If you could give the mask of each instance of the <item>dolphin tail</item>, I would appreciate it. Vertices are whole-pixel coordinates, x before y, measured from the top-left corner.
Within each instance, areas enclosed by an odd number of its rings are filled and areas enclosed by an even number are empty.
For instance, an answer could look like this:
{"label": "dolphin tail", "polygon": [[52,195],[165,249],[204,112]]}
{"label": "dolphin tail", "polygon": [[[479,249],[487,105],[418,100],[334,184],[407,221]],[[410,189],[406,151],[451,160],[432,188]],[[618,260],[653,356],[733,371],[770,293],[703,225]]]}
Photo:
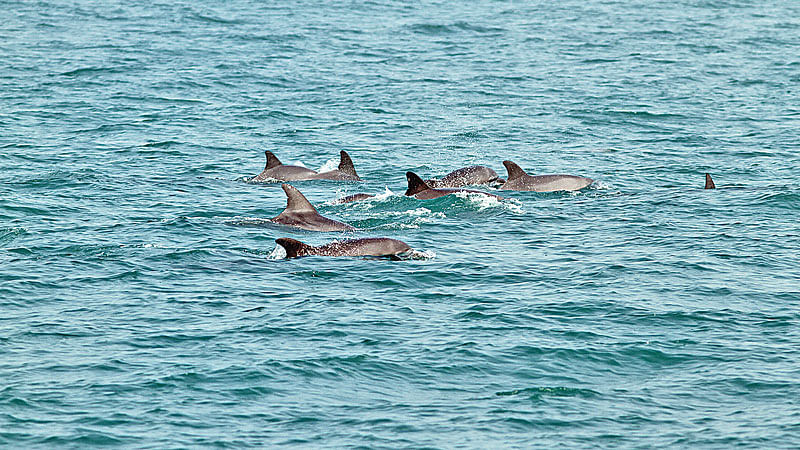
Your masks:
{"label": "dolphin tail", "polygon": [[285,212],[317,212],[316,210],[299,190],[292,186],[284,183],[281,186],[286,194],[287,198],[287,206]]}
{"label": "dolphin tail", "polygon": [[527,174],[521,167],[514,163],[510,161],[506,160],[507,161],[503,161],[503,165],[506,167],[508,174],[507,181],[511,181]]}
{"label": "dolphin tail", "polygon": [[708,172],[705,175],[705,185],[704,189],[715,189],[715,185],[711,176]]}
{"label": "dolphin tail", "polygon": [[338,166],[339,171],[352,176],[358,178],[353,162],[348,153],[343,150],[340,153],[340,162]]}
{"label": "dolphin tail", "polygon": [[409,171],[406,175],[408,183],[408,188],[404,195],[411,196],[426,190],[431,189],[429,185],[424,182],[419,176],[414,173]]}
{"label": "dolphin tail", "polygon": [[272,152],[267,150],[266,152],[265,150],[266,160],[266,165],[265,170],[273,168],[282,165],[282,164],[279,160]]}
{"label": "dolphin tail", "polygon": [[309,251],[312,247],[294,239],[288,238],[277,238],[276,243],[282,246],[285,250],[288,258],[295,258],[299,256],[303,256],[309,254]]}

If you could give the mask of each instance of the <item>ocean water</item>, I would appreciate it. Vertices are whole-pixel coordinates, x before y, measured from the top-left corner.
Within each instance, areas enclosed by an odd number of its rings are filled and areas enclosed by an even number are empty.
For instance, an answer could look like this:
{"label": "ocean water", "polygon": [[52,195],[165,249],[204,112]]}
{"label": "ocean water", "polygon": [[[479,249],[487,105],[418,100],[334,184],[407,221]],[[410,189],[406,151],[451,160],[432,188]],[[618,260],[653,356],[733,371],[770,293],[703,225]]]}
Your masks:
{"label": "ocean water", "polygon": [[[4,1],[0,14],[0,448],[360,447],[369,448],[619,447],[798,448],[800,432],[800,2],[735,0],[514,2],[284,1],[133,2],[81,1]],[[467,194],[426,201],[403,197],[407,169],[431,178],[470,164],[486,164],[503,175],[505,158],[533,173],[569,173],[592,177],[596,184],[578,193],[496,192],[509,198],[498,202]],[[335,167],[340,149],[348,150],[364,183],[295,182],[322,214],[360,227],[356,233],[309,233],[265,225],[286,203],[279,185],[246,183],[264,167],[264,150],[314,169]],[[281,259],[274,239],[288,236],[316,245],[336,239],[382,235],[405,241],[424,256],[401,261],[353,258]],[[358,191],[382,194],[372,201],[337,206],[332,200]],[[718,190],[702,190],[704,172],[713,174]]]}

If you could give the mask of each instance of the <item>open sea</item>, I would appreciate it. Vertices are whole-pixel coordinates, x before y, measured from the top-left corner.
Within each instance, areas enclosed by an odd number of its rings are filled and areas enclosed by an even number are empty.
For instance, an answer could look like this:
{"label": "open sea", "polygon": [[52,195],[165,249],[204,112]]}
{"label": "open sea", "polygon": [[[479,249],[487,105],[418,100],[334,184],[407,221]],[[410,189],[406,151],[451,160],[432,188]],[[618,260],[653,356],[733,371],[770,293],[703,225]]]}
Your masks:
{"label": "open sea", "polygon": [[[550,448],[799,448],[800,438],[800,3],[795,0],[635,0],[351,2],[299,1],[4,1],[0,5],[0,447],[7,448]],[[566,173],[592,177],[596,183],[580,192],[540,193],[487,190],[509,198],[501,201],[468,194],[423,201],[404,196],[407,169],[430,179],[471,164],[487,165],[504,177],[507,158],[533,174]],[[307,233],[264,223],[287,204],[279,183],[247,183],[264,168],[266,149],[286,163],[327,170],[337,166],[340,149],[349,152],[364,183],[321,181],[293,182],[324,215],[354,225],[359,232]],[[274,239],[288,236],[317,246],[338,239],[375,236],[402,239],[422,255],[406,260],[316,257],[285,260]],[[370,201],[338,205],[333,200],[359,191],[381,195]],[[705,172],[712,173],[718,189],[703,190]]]}

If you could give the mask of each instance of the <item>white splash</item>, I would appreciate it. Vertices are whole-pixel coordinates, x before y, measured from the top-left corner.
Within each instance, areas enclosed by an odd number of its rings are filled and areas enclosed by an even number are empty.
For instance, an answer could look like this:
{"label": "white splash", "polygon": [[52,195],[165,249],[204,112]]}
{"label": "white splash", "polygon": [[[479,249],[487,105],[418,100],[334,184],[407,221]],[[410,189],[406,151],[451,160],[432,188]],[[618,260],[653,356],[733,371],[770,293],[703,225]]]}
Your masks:
{"label": "white splash", "polygon": [[490,196],[477,193],[465,192],[458,192],[454,194],[460,198],[466,200],[477,207],[479,211],[491,208],[501,208],[506,209],[516,214],[523,214],[522,204],[519,200],[513,199],[505,199],[501,200],[495,197]]}
{"label": "white splash", "polygon": [[412,249],[405,254],[400,257],[404,259],[419,260],[429,260],[434,258],[437,256],[435,252],[431,250],[424,250],[426,251],[416,250]]}
{"label": "white splash", "polygon": [[222,222],[228,225],[255,226],[267,224],[275,224],[271,219],[260,218],[256,217],[245,217],[235,216]]}
{"label": "white splash", "polygon": [[370,200],[377,201],[383,201],[390,197],[398,196],[398,194],[396,194],[387,187],[385,187],[385,192],[380,194],[378,194],[373,198]]}
{"label": "white splash", "polygon": [[331,171],[337,169],[339,164],[339,160],[338,158],[334,158],[327,161],[316,171],[320,173]]}
{"label": "white splash", "polygon": [[168,246],[163,244],[155,243],[147,243],[149,244],[144,244],[140,247],[143,248],[153,248],[166,249],[171,248]]}
{"label": "white splash", "polygon": [[592,188],[600,190],[609,190],[614,189],[613,186],[612,186],[608,184],[603,181],[595,181],[591,186]]}
{"label": "white splash", "polygon": [[280,245],[276,245],[276,246],[273,250],[267,257],[268,260],[278,260],[286,258],[287,255],[285,249]]}

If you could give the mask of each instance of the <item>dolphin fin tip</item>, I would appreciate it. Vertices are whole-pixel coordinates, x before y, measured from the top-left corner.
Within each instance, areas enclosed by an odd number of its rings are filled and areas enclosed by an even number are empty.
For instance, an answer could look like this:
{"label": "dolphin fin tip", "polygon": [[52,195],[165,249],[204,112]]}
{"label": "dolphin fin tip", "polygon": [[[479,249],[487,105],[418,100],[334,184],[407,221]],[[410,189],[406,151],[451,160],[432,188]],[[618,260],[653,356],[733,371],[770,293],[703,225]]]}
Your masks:
{"label": "dolphin fin tip", "polygon": [[705,173],[705,184],[704,189],[715,189],[715,184],[710,174],[709,173]]}

